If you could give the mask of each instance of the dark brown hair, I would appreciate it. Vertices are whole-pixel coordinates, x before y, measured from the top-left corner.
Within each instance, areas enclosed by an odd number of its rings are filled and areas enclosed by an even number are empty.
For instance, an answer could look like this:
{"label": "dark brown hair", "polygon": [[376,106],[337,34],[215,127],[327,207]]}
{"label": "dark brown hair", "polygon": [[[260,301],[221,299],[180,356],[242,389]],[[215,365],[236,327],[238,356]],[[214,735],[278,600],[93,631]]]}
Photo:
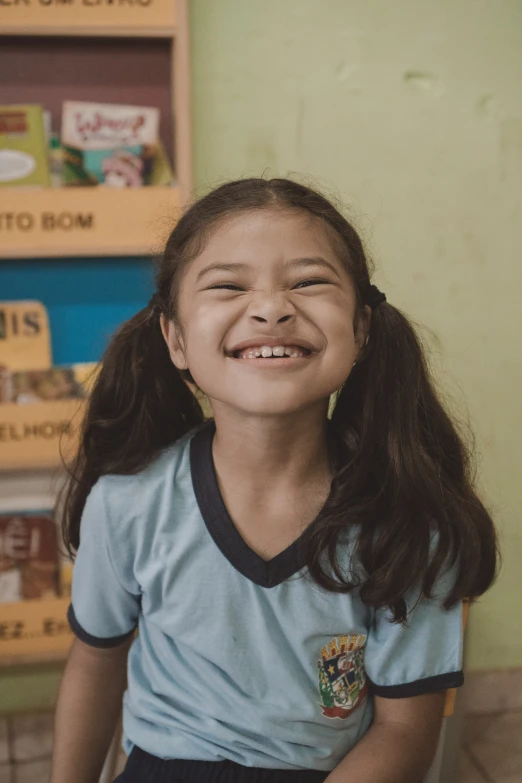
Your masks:
{"label": "dark brown hair", "polygon": [[[495,578],[497,555],[496,535],[492,519],[474,490],[469,451],[434,391],[422,347],[409,320],[387,301],[373,311],[368,347],[340,392],[330,423],[336,468],[331,494],[317,523],[310,527],[305,538],[309,576],[328,591],[348,592],[358,585],[362,601],[371,607],[390,607],[397,622],[406,618],[405,593],[418,586],[430,598],[438,573],[451,566],[456,577],[444,601],[447,609],[464,597],[475,598],[487,590]],[[354,228],[326,198],[306,186],[286,179],[245,179],[224,184],[191,206],[173,229],[157,268],[155,301],[123,325],[116,334],[103,357],[101,370],[89,401],[79,450],[65,494],[62,516],[64,539],[71,554],[78,547],[81,515],[90,489],[103,474],[133,474],[148,464],[158,452],[204,420],[201,408],[181,373],[172,364],[159,326],[160,311],[175,321],[180,280],[186,265],[200,252],[212,228],[231,214],[262,208],[296,209],[323,221],[352,280],[356,295],[356,322],[370,290],[370,271],[360,238]],[[350,527],[357,529],[357,557],[363,568],[364,577],[343,572],[337,558],[339,537]]]}

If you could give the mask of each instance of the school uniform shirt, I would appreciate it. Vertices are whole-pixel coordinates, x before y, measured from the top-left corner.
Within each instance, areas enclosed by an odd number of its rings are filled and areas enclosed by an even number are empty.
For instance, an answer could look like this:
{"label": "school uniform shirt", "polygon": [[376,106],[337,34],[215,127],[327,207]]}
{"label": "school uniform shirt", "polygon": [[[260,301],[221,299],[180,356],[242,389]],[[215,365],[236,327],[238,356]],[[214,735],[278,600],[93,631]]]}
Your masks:
{"label": "school uniform shirt", "polygon": [[[332,770],[367,731],[373,718],[373,695],[400,699],[462,685],[462,606],[445,611],[438,599],[408,598],[410,611],[407,626],[391,623],[388,611],[366,608],[355,591],[345,595],[325,591],[309,579],[298,540],[267,563],[248,546],[236,530],[221,497],[212,457],[213,422],[191,432],[166,450],[138,475],[102,477],[89,494],[81,524],[81,541],[74,568],[69,620],[74,633],[86,644],[101,647],[117,646],[139,629],[128,658],[128,688],[124,697],[124,747],[128,754],[135,745],[158,757],[215,761],[227,759],[246,766],[286,769]],[[437,586],[442,597],[448,588],[443,577]]]}

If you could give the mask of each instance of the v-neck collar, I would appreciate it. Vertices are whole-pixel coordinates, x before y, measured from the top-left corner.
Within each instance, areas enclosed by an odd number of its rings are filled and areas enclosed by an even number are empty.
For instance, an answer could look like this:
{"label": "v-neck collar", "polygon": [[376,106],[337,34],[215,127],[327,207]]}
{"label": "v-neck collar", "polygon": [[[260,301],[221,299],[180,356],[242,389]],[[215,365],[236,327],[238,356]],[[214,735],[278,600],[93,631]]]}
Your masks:
{"label": "v-neck collar", "polygon": [[222,553],[239,572],[257,585],[268,588],[276,586],[297,573],[306,565],[305,548],[303,544],[305,534],[309,528],[295,541],[271,560],[266,561],[248,546],[233,523],[220,492],[212,454],[212,444],[215,431],[215,426],[213,421],[205,425],[193,436],[190,446],[190,459],[193,488],[200,511],[209,533]]}

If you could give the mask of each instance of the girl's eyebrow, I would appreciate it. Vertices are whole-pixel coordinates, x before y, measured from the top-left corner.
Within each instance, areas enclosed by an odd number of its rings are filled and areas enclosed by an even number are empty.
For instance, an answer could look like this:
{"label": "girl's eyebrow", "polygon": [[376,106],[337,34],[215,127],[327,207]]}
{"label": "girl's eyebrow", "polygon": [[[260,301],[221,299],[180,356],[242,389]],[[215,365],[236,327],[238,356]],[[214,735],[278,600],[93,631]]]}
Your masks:
{"label": "girl's eyebrow", "polygon": [[[301,268],[311,266],[318,266],[327,269],[335,274],[339,278],[340,276],[334,265],[323,258],[319,257],[311,257],[295,258],[285,262],[284,266],[285,270],[289,270],[293,268]],[[229,272],[242,272],[247,271],[251,268],[249,264],[237,262],[238,263],[228,262],[220,262],[209,265],[202,270],[197,274],[196,282],[199,282],[201,278],[213,271]]]}
{"label": "girl's eyebrow", "polygon": [[339,273],[335,266],[322,257],[318,256],[316,257],[307,257],[291,259],[291,260],[285,263],[285,268],[289,269],[295,267],[300,268],[310,266],[318,266],[327,269],[335,274],[340,279]]}
{"label": "girl's eyebrow", "polygon": [[198,283],[200,279],[207,274],[214,271],[235,272],[248,270],[249,265],[245,263],[232,263],[219,262],[210,265],[206,267],[198,273],[196,280]]}

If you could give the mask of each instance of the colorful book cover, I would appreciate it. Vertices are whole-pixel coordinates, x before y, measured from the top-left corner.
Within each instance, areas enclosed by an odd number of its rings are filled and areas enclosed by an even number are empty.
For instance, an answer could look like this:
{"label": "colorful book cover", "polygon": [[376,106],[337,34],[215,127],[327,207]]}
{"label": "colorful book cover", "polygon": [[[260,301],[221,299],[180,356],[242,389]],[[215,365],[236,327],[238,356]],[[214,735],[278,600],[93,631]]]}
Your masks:
{"label": "colorful book cover", "polygon": [[50,183],[46,135],[45,134],[42,108],[37,105],[5,105],[0,107],[0,187],[48,187]]}
{"label": "colorful book cover", "polygon": [[46,370],[22,371],[12,372],[0,366],[0,403],[16,403],[21,405],[44,402],[71,399],[82,399],[87,397],[95,379],[98,365],[94,363],[74,364],[70,367],[53,367]]}
{"label": "colorful book cover", "polygon": [[61,566],[58,542],[57,528],[51,514],[47,512],[5,512],[0,514],[0,603],[12,603],[24,600],[54,598],[60,594],[60,572]]}
{"label": "colorful book cover", "polygon": [[172,169],[165,149],[160,139],[158,142],[157,150],[152,169],[149,184],[153,186],[171,186],[174,181],[174,174]]}
{"label": "colorful book cover", "polygon": [[63,150],[63,162],[62,177],[64,185],[103,185],[111,187],[138,187],[149,184],[153,170],[158,145],[159,123],[159,109],[146,107],[66,101],[63,106],[61,139]]}

